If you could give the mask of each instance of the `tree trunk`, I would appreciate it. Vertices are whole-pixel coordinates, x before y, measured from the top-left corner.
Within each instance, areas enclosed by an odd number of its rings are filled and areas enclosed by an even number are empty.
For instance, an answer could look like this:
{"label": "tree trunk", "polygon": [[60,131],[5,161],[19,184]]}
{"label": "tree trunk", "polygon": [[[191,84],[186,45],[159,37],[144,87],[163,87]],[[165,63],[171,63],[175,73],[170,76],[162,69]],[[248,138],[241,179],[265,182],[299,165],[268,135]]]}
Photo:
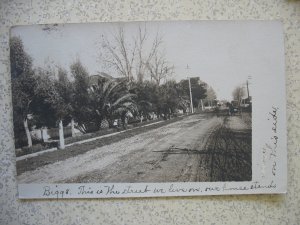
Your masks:
{"label": "tree trunk", "polygon": [[43,142],[45,142],[43,135],[43,128],[40,128],[41,136],[42,143]]}
{"label": "tree trunk", "polygon": [[32,141],[30,131],[29,131],[27,118],[22,122],[24,122],[24,126],[28,142],[28,147],[32,147]]}
{"label": "tree trunk", "polygon": [[60,149],[64,149],[65,147],[64,135],[63,128],[62,120],[60,120],[59,123],[59,143],[58,148]]}
{"label": "tree trunk", "polygon": [[204,111],[204,107],[202,99],[200,100],[201,102],[201,107],[202,111]]}
{"label": "tree trunk", "polygon": [[43,127],[39,130],[41,130],[41,136],[42,142],[45,142],[46,140],[44,127]]}
{"label": "tree trunk", "polygon": [[113,128],[114,120],[108,119],[107,122],[108,120],[109,128]]}
{"label": "tree trunk", "polygon": [[71,119],[71,134],[73,138],[75,135],[74,121],[74,119]]}

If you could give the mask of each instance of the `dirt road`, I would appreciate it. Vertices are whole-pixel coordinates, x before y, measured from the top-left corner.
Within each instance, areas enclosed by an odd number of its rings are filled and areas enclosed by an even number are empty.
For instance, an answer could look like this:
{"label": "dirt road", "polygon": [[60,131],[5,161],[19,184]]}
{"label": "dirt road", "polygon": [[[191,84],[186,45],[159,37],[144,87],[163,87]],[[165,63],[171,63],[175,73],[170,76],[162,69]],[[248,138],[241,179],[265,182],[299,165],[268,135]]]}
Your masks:
{"label": "dirt road", "polygon": [[[66,183],[115,182],[177,182],[200,181],[209,181],[211,174],[209,168],[206,163],[201,163],[204,158],[203,154],[194,154],[200,151],[207,151],[213,140],[211,139],[218,130],[224,126],[224,117],[219,117],[202,114],[197,114],[159,128],[151,130],[117,142],[112,144],[103,146],[87,152],[83,154],[47,165],[34,170],[25,172],[18,176],[19,183]],[[230,119],[228,123],[228,118],[225,126],[231,126],[235,129],[241,130],[248,128],[241,119]]]}

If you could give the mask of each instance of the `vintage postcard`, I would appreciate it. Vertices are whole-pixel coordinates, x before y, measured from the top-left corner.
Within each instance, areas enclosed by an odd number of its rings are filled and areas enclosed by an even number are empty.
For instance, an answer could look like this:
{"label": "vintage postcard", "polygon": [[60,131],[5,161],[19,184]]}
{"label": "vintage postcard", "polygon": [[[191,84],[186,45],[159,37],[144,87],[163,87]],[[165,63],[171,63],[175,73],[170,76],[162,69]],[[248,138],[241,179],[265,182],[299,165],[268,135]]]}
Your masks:
{"label": "vintage postcard", "polygon": [[143,22],[37,25],[12,27],[10,37],[10,50],[14,135],[19,198],[102,198],[244,194],[271,193],[285,193],[287,188],[286,106],[284,52],[282,24],[277,21],[175,21],[171,22]]}

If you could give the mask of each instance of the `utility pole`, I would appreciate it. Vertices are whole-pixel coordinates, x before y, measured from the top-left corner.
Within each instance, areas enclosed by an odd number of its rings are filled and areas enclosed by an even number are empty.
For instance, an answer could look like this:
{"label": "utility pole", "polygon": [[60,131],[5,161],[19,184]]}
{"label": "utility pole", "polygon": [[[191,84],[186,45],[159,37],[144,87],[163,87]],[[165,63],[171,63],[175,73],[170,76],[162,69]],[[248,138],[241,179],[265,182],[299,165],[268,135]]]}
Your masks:
{"label": "utility pole", "polygon": [[188,77],[189,83],[190,98],[191,112],[194,113],[193,106],[192,96],[191,85],[190,77]]}
{"label": "utility pole", "polygon": [[[247,90],[248,100],[250,100],[249,87],[249,79],[251,82],[252,77],[253,76],[249,75],[246,83],[247,86]],[[251,83],[250,82],[250,84],[251,84]]]}
{"label": "utility pole", "polygon": [[249,92],[248,81],[248,79],[246,83],[247,87],[247,92],[248,98],[249,100]]}
{"label": "utility pole", "polygon": [[[194,113],[193,104],[192,97],[191,84],[190,77],[187,77],[189,82],[189,87],[190,99],[190,103],[191,113]],[[190,69],[188,63],[186,68],[187,72],[188,73],[189,73],[188,70]]]}

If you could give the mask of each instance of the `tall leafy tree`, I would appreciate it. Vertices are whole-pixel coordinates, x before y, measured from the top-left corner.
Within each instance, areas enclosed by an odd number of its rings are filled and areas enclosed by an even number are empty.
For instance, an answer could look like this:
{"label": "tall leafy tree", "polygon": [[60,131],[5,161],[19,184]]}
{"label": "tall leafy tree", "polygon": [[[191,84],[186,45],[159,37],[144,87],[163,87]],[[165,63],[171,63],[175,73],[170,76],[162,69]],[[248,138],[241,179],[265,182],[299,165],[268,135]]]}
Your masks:
{"label": "tall leafy tree", "polygon": [[175,113],[175,111],[178,107],[179,99],[178,93],[176,89],[176,82],[174,81],[168,81],[160,87],[161,99],[161,108],[166,118]]}
{"label": "tall leafy tree", "polygon": [[11,67],[12,89],[13,112],[14,124],[14,129],[16,141],[20,137],[25,130],[28,146],[31,147],[32,145],[32,140],[28,124],[28,115],[32,112],[31,108],[34,97],[34,92],[36,84],[35,76],[32,67],[32,59],[26,52],[24,48],[22,40],[18,37],[12,37],[10,40],[10,55]]}
{"label": "tall leafy tree", "polygon": [[147,118],[149,117],[149,113],[153,111],[154,109],[155,102],[153,100],[153,96],[155,93],[151,87],[151,83],[148,81],[144,81],[146,82],[134,82],[132,83],[130,92],[135,94],[135,100],[137,107],[137,113],[140,118],[140,119],[142,123],[143,118]]}
{"label": "tall leafy tree", "polygon": [[51,71],[45,70],[41,68],[35,69],[36,81],[36,86],[34,90],[35,95],[32,104],[33,121],[36,128],[41,128],[45,127],[50,128],[55,127],[57,119],[55,114],[54,99],[56,99],[58,94],[55,88],[54,79],[54,75]]}
{"label": "tall leafy tree", "polygon": [[68,79],[68,75],[66,70],[60,67],[58,69],[58,78],[55,83],[56,88],[63,102],[65,113],[64,112],[62,123],[63,121],[63,125],[68,125],[71,121],[71,125],[72,135],[73,137],[75,133],[74,128],[74,111],[72,105],[74,90],[72,82]]}
{"label": "tall leafy tree", "polygon": [[67,72],[64,69],[60,68],[58,70],[58,79],[54,82],[55,88],[57,94],[53,100],[52,104],[53,104],[55,110],[55,114],[58,122],[59,130],[59,146],[62,150],[65,147],[64,138],[63,123],[68,124],[71,120],[72,137],[74,134],[74,123],[73,118],[72,116],[74,112],[71,103],[72,103],[73,87],[67,76]]}
{"label": "tall leafy tree", "polygon": [[25,51],[23,43],[20,37],[15,36],[10,38],[10,49],[11,69],[11,76],[13,80],[21,76],[26,76],[32,75],[32,59],[26,51]]}
{"label": "tall leafy tree", "polygon": [[45,127],[49,128],[54,127],[59,127],[59,148],[62,149],[65,147],[64,144],[63,121],[68,119],[71,113],[72,113],[70,104],[71,98],[70,94],[71,90],[69,90],[70,82],[68,82],[65,72],[61,69],[59,69],[58,74],[58,79],[55,78],[55,74],[53,74],[53,71],[49,70],[38,69],[36,72],[36,79],[37,85],[35,89],[35,98],[33,104],[33,117],[35,122],[36,128]]}
{"label": "tall leafy tree", "polygon": [[[193,106],[196,107],[199,105],[201,99],[205,99],[207,95],[206,94],[207,90],[206,87],[207,87],[206,83],[202,82],[199,77],[192,77],[194,78],[190,78],[191,84],[191,89],[193,102]],[[189,85],[189,81],[187,80],[181,80],[179,83],[179,84],[181,91],[182,96],[190,96]]]}
{"label": "tall leafy tree", "polygon": [[86,69],[78,59],[77,61],[73,63],[70,67],[71,73],[74,79],[73,84],[73,94],[72,101],[71,105],[73,110],[73,116],[78,125],[79,130],[84,133],[88,132],[88,129],[87,124],[93,121],[93,112],[91,108],[90,109],[89,87],[89,75]]}
{"label": "tall leafy tree", "polygon": [[55,87],[59,95],[62,99],[64,107],[64,111],[66,111],[66,113],[64,113],[63,122],[64,126],[65,125],[69,124],[73,117],[74,109],[73,111],[72,103],[74,91],[73,85],[71,81],[69,80],[68,75],[66,70],[60,67],[58,69],[57,78],[55,81]]}

